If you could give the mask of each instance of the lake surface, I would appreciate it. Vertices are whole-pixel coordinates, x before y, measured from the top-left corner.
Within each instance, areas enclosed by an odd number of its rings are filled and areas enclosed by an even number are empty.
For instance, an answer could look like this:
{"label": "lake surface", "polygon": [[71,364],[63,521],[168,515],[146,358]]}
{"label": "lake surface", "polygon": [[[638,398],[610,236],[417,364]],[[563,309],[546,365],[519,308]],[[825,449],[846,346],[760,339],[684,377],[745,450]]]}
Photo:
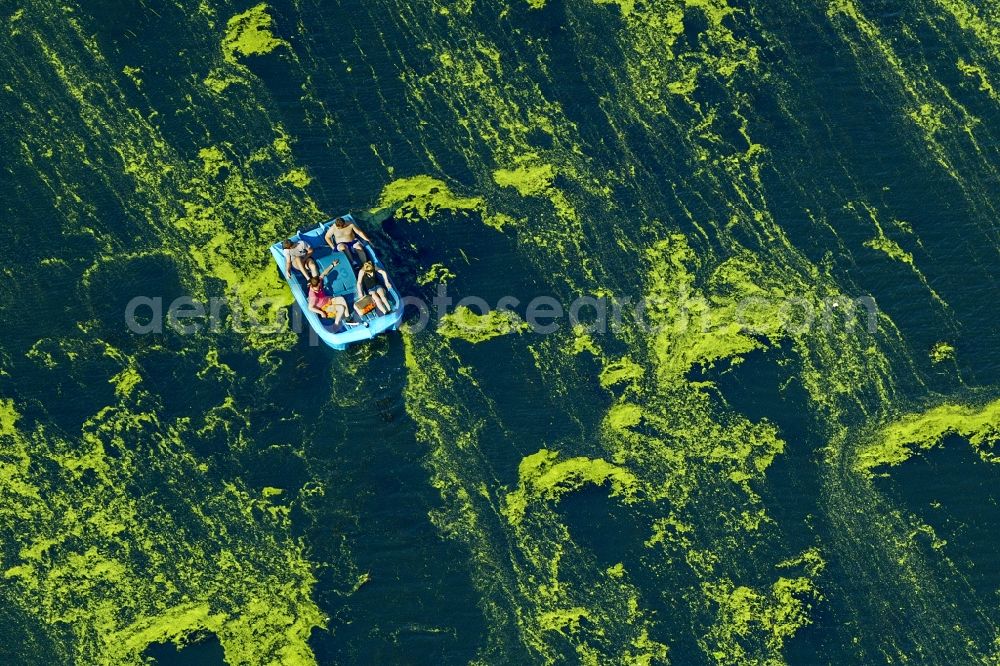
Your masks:
{"label": "lake surface", "polygon": [[[250,3],[25,0],[1,5],[0,210],[8,241],[0,290],[0,662],[23,664],[460,664],[584,663],[687,664],[995,663],[1000,651],[997,451],[1000,428],[1000,331],[995,319],[1000,257],[1000,8],[971,0],[774,2],[746,0],[360,0]],[[271,243],[350,211],[377,248],[409,305],[402,329],[337,353],[311,339],[267,250]]]}

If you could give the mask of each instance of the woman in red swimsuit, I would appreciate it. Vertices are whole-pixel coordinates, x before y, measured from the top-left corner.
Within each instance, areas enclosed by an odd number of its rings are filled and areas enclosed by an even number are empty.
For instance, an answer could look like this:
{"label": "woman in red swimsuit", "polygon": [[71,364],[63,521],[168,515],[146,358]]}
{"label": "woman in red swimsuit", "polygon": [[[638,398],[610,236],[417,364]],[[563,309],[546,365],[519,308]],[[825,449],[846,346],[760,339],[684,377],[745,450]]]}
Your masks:
{"label": "woman in red swimsuit", "polygon": [[319,275],[310,278],[309,283],[308,302],[309,310],[325,318],[333,318],[335,326],[339,328],[349,311],[346,299],[341,296],[331,296],[327,294],[323,286],[323,279],[339,262],[335,262]]}

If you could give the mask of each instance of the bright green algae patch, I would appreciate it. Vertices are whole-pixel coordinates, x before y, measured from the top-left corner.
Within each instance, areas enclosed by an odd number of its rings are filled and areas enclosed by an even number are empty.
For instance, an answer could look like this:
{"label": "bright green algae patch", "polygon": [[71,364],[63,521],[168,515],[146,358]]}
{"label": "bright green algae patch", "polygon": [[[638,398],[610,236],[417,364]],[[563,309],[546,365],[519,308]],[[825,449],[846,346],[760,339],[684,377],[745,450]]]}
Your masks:
{"label": "bright green algae patch", "polygon": [[[811,614],[813,603],[822,597],[813,579],[807,576],[796,578],[781,577],[765,591],[759,591],[746,586],[736,586],[721,584],[707,586],[705,592],[718,606],[717,622],[702,643],[707,654],[711,655],[715,663],[734,666],[757,663],[784,663],[781,656],[785,642],[803,627],[812,624]],[[755,655],[767,655],[767,661],[759,662]],[[744,648],[747,643],[751,649]]]}
{"label": "bright green algae patch", "polygon": [[437,284],[446,283],[450,280],[455,278],[456,276],[448,267],[440,263],[434,263],[429,268],[416,278],[417,284],[423,286],[431,284]]}
{"label": "bright green algae patch", "polygon": [[[408,77],[416,104],[432,97],[454,112],[454,122],[484,141],[466,143],[461,132],[449,147],[468,157],[489,206],[500,200],[532,221],[518,230],[525,256],[548,282],[573,294],[619,290],[617,254],[643,259],[622,281],[654,297],[646,326],[625,325],[611,344],[627,347],[606,359],[601,336],[578,331],[511,339],[514,353],[530,354],[537,368],[524,381],[541,383],[554,417],[581,424],[564,440],[535,442],[532,433],[516,433],[517,446],[538,452],[519,461],[517,488],[498,495],[493,464],[490,450],[509,448],[505,431],[517,418],[484,397],[490,369],[463,365],[463,347],[441,337],[406,336],[409,378],[406,404],[430,450],[428,466],[448,508],[440,529],[470,546],[477,585],[485,594],[484,606],[495,627],[513,622],[518,640],[544,663],[663,663],[672,631],[694,631],[707,660],[719,653],[747,663],[780,663],[786,637],[809,622],[811,574],[752,584],[742,578],[767,576],[767,554],[747,568],[746,553],[780,541],[757,490],[786,442],[767,419],[752,421],[714,401],[711,380],[689,381],[691,370],[711,372],[716,364],[730,368],[753,352],[766,353],[789,338],[809,354],[807,334],[789,335],[782,328],[792,318],[779,307],[790,296],[818,303],[819,272],[792,253],[761,200],[755,167],[766,151],[759,144],[720,159],[713,121],[731,110],[702,107],[694,98],[701,76],[727,89],[737,74],[758,67],[756,50],[731,27],[742,13],[723,2],[629,5],[630,12],[593,8],[614,18],[595,33],[626,54],[627,79],[600,91],[612,132],[605,136],[621,148],[645,129],[690,161],[675,179],[693,189],[691,208],[718,201],[727,221],[774,250],[761,256],[720,234],[704,241],[656,221],[600,225],[618,214],[613,187],[627,187],[641,175],[662,184],[664,175],[643,173],[641,161],[617,164],[623,175],[589,164],[572,125],[545,91],[504,64],[497,48],[474,28],[451,22],[456,34],[468,35],[469,49],[438,42],[432,48],[442,67],[425,76]],[[650,534],[640,560],[620,567],[595,566],[595,555],[576,541],[558,500],[593,484],[610,488],[627,520]],[[768,620],[736,628],[707,590],[757,590],[759,609],[772,609]],[[576,401],[581,373],[592,371],[594,384],[609,392],[607,412],[594,414],[593,401]],[[525,120],[533,118],[555,145],[542,151],[529,140]],[[649,210],[668,208],[656,190],[633,190]],[[685,25],[701,26],[707,20],[709,28],[698,35],[699,47],[686,51]],[[706,236],[716,232],[714,219],[684,220]],[[670,608],[671,618],[661,624],[648,599]],[[810,374],[819,395],[832,395],[827,384]],[[523,661],[517,653],[500,652],[495,661]],[[718,241],[725,247],[718,256],[705,249]],[[785,581],[796,581],[796,604]],[[678,325],[688,309],[690,327]],[[672,123],[686,125],[675,138]],[[623,18],[624,29],[607,31]],[[646,525],[647,513],[661,517]],[[740,310],[746,297],[758,299]],[[733,323],[739,313],[748,325]]]}
{"label": "bright green algae patch", "polygon": [[[0,403],[0,433],[6,454],[0,470],[3,523],[8,526],[5,541],[17,549],[2,561],[2,575],[16,595],[61,633],[68,629],[73,638],[65,647],[79,663],[122,664],[141,663],[140,655],[151,642],[172,641],[183,643],[192,632],[211,631],[219,637],[229,663],[315,663],[307,641],[312,630],[326,621],[310,598],[315,580],[300,545],[287,536],[288,516],[261,512],[263,502],[235,483],[212,484],[198,461],[185,449],[183,427],[164,428],[154,414],[123,405],[106,408],[86,422],[80,442],[70,442],[42,428],[23,433],[17,426],[17,414],[9,400]],[[142,496],[129,496],[126,489],[165,472],[174,480],[170,487],[155,489],[162,503],[172,494],[185,495],[188,511],[172,515]],[[143,431],[153,456],[131,451],[126,437],[134,431]],[[184,535],[204,530],[213,535],[211,541],[186,541]],[[44,480],[31,471],[40,464],[50,471]]]}
{"label": "bright green algae patch", "polygon": [[1000,438],[1000,399],[979,407],[947,403],[920,413],[910,414],[880,430],[870,443],[859,450],[854,468],[865,475],[880,467],[901,464],[920,451],[929,449],[941,444],[948,435],[957,435],[966,438],[986,462],[1000,462],[1000,457],[993,453],[993,447]]}
{"label": "bright green algae patch", "polygon": [[430,219],[435,212],[442,210],[463,211],[483,211],[484,200],[479,197],[461,197],[454,194],[443,180],[423,175],[394,180],[383,188],[377,205],[373,212],[383,209],[396,209],[401,217],[413,217],[419,219]]}
{"label": "bright green algae patch", "polygon": [[524,164],[513,169],[501,169],[494,171],[493,176],[496,183],[503,187],[513,187],[523,196],[534,196],[544,193],[552,184],[555,173],[553,165],[544,163]]}
{"label": "bright green algae patch", "polygon": [[14,407],[12,401],[4,399],[0,399],[0,436],[14,436],[17,432],[15,424],[19,416]]}
{"label": "bright green algae patch", "polygon": [[767,590],[760,591],[744,585],[734,586],[729,581],[706,585],[705,592],[716,604],[718,621],[702,641],[702,645],[718,664],[737,664],[759,663],[754,655],[767,655],[766,663],[783,663],[782,652],[785,642],[803,627],[812,624],[812,609],[814,604],[824,598],[816,581],[827,565],[818,549],[811,548],[799,556],[777,564],[777,569],[802,568],[803,575],[795,577],[780,576]]}
{"label": "bright green algae patch", "polygon": [[616,361],[608,363],[602,370],[599,376],[599,380],[602,386],[606,388],[620,383],[635,380],[641,378],[644,373],[642,366],[625,357]]}
{"label": "bright green algae patch", "polygon": [[[407,408],[418,423],[421,440],[429,445],[429,462],[433,483],[450,502],[431,517],[443,532],[460,538],[469,545],[476,585],[483,591],[481,603],[492,626],[514,634],[529,652],[501,648],[493,654],[493,661],[522,663],[532,655],[546,662],[555,662],[567,640],[584,663],[598,663],[610,649],[630,663],[653,663],[666,657],[667,647],[652,637],[651,619],[640,600],[639,591],[622,569],[602,573],[597,580],[579,579],[579,553],[552,511],[553,505],[567,493],[588,484],[608,485],[628,503],[635,489],[630,471],[601,459],[582,457],[561,459],[553,450],[542,450],[522,460],[519,487],[494,500],[491,474],[479,464],[480,441],[494,423],[490,415],[497,409],[484,396],[469,368],[455,365],[457,358],[442,336],[416,335],[403,328],[408,373]],[[527,569],[510,571],[510,543]],[[595,627],[616,644],[614,648],[592,640]]]}
{"label": "bright green algae patch", "polygon": [[543,631],[554,631],[561,634],[566,633],[571,633],[580,629],[581,621],[589,619],[587,609],[580,607],[569,609],[562,609],[547,611],[541,614],[538,619],[540,627]]}
{"label": "bright green algae patch", "polygon": [[956,348],[951,344],[945,341],[941,341],[934,344],[929,353],[932,363],[938,364],[948,360],[955,360]]}
{"label": "bright green algae patch", "polygon": [[652,269],[650,275],[648,317],[663,324],[656,327],[656,353],[663,379],[678,380],[694,366],[708,366],[725,359],[737,364],[747,354],[777,342],[795,328],[795,311],[787,306],[791,298],[798,298],[808,305],[815,299],[805,281],[790,282],[775,271],[767,271],[753,255],[743,251],[714,267],[708,282],[711,290],[696,290],[695,279],[699,259],[682,234],[672,234],[666,239],[657,242],[645,253]]}
{"label": "bright green algae patch", "polygon": [[288,44],[284,41],[275,37],[273,33],[273,20],[268,11],[268,5],[261,3],[246,11],[230,18],[227,23],[225,35],[222,42],[223,53],[227,61],[236,63],[239,56],[263,55],[271,52],[280,46]]}
{"label": "bright green algae patch", "polygon": [[515,333],[522,333],[528,329],[528,325],[514,311],[505,309],[491,310],[486,314],[477,314],[467,307],[459,305],[454,311],[441,316],[437,328],[437,333],[447,338],[457,338],[473,343],[480,343],[498,337]]}
{"label": "bright green algae patch", "polygon": [[558,462],[559,452],[543,449],[522,459],[518,469],[519,481],[518,488],[507,495],[504,506],[504,513],[510,523],[517,523],[522,520],[529,503],[533,501],[552,501],[587,484],[602,485],[609,482],[612,496],[620,496],[627,501],[634,499],[638,486],[638,480],[628,470],[601,459],[577,457]]}
{"label": "bright green algae patch", "polygon": [[636,0],[594,0],[595,4],[611,4],[618,5],[623,16],[626,16],[634,10]]}
{"label": "bright green algae patch", "polygon": [[[5,63],[36,105],[59,113],[60,123],[24,124],[22,181],[51,193],[59,221],[51,223],[51,252],[66,255],[48,267],[78,286],[78,302],[26,354],[17,336],[3,335],[0,377],[9,355],[39,379],[34,385],[15,383],[12,400],[0,400],[0,484],[5,602],[31,616],[58,647],[62,663],[140,664],[150,643],[166,641],[181,645],[210,633],[217,636],[228,664],[316,663],[308,640],[327,620],[313,599],[316,580],[299,524],[293,531],[290,506],[251,486],[239,456],[256,452],[259,423],[242,399],[265,394],[269,382],[245,379],[281,364],[261,353],[287,347],[293,338],[281,332],[265,333],[262,326],[229,327],[215,335],[132,337],[123,326],[121,296],[189,294],[197,300],[224,295],[232,306],[270,297],[269,314],[274,317],[289,298],[266,251],[267,245],[322,215],[300,189],[307,174],[291,160],[286,133],[261,103],[267,95],[243,66],[224,64],[225,71],[240,73],[246,94],[217,106],[213,93],[192,83],[220,57],[220,32],[207,3],[177,26],[185,41],[172,45],[169,72],[194,62],[178,81],[155,81],[150,65],[123,70],[116,50],[105,51],[88,7],[40,5],[25,11],[24,31]],[[270,18],[257,8],[240,17],[227,45],[235,59],[271,48],[260,29],[270,30]],[[178,82],[179,100],[159,96]],[[73,401],[73,416],[62,416],[61,401]],[[34,154],[45,155],[45,165],[30,162]],[[134,93],[142,70],[142,95]]]}

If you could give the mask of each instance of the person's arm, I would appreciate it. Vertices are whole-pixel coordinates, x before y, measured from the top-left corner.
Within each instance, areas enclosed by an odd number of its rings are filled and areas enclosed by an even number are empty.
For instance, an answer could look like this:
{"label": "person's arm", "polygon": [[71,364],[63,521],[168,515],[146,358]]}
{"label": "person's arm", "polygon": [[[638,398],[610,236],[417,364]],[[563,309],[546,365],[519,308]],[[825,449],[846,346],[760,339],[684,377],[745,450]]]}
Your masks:
{"label": "person's arm", "polygon": [[339,263],[339,259],[334,259],[332,263],[325,269],[321,273],[319,277],[324,279]]}
{"label": "person's arm", "polygon": [[361,284],[364,273],[363,271],[359,271],[356,283],[356,291],[358,298],[364,297],[363,296],[362,288]]}
{"label": "person's arm", "polygon": [[359,229],[356,225],[352,224],[351,228],[361,239],[370,244],[371,242],[367,235]]}
{"label": "person's arm", "polygon": [[291,273],[292,266],[291,255],[288,250],[284,250],[285,260],[286,258],[285,265],[285,272],[286,278],[291,278]]}
{"label": "person's arm", "polygon": [[336,251],[336,244],[330,239],[334,234],[335,227],[331,226],[324,235],[324,239],[329,246],[332,250]]}
{"label": "person's arm", "polygon": [[381,269],[377,269],[381,275],[385,284],[386,288],[391,290],[392,288],[387,272]]}

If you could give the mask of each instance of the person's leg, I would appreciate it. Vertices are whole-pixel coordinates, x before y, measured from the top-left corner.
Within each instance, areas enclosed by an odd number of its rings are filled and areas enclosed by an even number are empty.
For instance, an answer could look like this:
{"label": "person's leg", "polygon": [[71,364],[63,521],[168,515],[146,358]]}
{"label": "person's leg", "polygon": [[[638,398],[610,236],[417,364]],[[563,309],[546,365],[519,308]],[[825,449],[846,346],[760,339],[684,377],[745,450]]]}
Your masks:
{"label": "person's leg", "polygon": [[319,277],[320,271],[317,264],[315,260],[311,256],[306,259],[304,263],[305,267],[311,271],[311,275]]}
{"label": "person's leg", "polygon": [[309,277],[301,257],[292,257],[292,261],[293,267],[301,273],[307,278]]}
{"label": "person's leg", "polygon": [[343,252],[347,259],[347,263],[351,263],[351,255],[346,251],[348,250],[347,243],[337,243],[337,252]]}
{"label": "person's leg", "polygon": [[334,298],[334,303],[338,310],[338,315],[336,321],[339,324],[343,324],[344,327],[352,327],[357,325],[361,322],[354,320],[351,310],[345,298],[339,296]]}
{"label": "person's leg", "polygon": [[378,309],[383,313],[388,313],[390,310],[389,302],[384,288],[378,287],[371,292],[371,295]]}
{"label": "person's leg", "polygon": [[361,263],[363,265],[368,259],[365,253],[362,243],[359,241],[354,241],[353,248]]}
{"label": "person's leg", "polygon": [[336,312],[335,317],[335,326],[340,326],[349,312],[346,301],[343,297],[335,297],[332,304]]}

